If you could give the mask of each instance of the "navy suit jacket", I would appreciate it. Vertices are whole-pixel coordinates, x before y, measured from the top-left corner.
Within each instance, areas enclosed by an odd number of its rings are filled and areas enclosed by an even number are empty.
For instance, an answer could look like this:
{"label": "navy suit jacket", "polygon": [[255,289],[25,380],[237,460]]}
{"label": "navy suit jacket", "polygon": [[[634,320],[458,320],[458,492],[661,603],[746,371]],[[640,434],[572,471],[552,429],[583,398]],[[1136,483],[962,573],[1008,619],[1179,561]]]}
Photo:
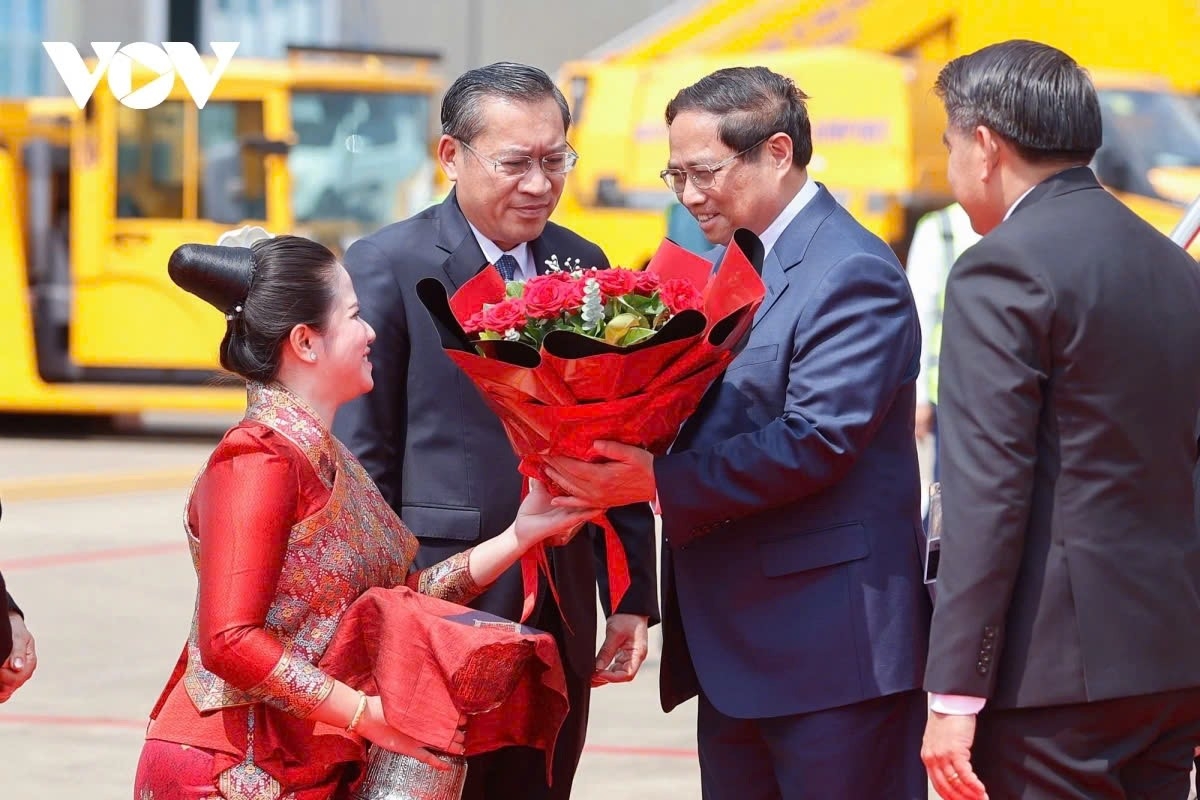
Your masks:
{"label": "navy suit jacket", "polygon": [[[423,569],[504,531],[516,516],[522,483],[513,449],[496,414],[485,403],[481,394],[444,351],[437,328],[417,296],[415,285],[425,277],[438,278],[451,294],[488,264],[452,192],[445,201],[353,243],[343,261],[353,280],[363,316],[377,331],[371,352],[375,388],[339,409],[332,431],[360,460],[392,507],[421,541],[415,563]],[[562,642],[567,666],[583,677],[592,674],[595,658],[598,584],[605,610],[643,615],[656,622],[654,518],[647,503],[613,509],[609,515],[628,555],[632,584],[618,609],[608,609],[607,575],[603,569],[603,539],[592,525],[566,545],[548,551],[567,626]],[[541,236],[529,243],[539,270],[550,256],[581,259],[582,265],[609,266],[601,248],[559,225],[548,223]],[[523,597],[520,569],[514,564],[471,605],[512,620],[520,614]],[[539,596],[541,604],[554,603],[543,583]],[[530,619],[537,623],[540,609]]]}
{"label": "navy suit jacket", "polygon": [[785,230],[762,266],[767,293],[745,346],[680,433],[671,453],[654,462],[663,522],[663,657],[660,674],[661,703],[667,711],[701,691],[720,712],[738,718],[777,717],[831,708],[921,687],[932,604],[922,581],[923,533],[920,520],[920,487],[914,438],[915,382],[919,367],[920,331],[906,276],[891,250],[850,216],[823,186],[817,194]]}

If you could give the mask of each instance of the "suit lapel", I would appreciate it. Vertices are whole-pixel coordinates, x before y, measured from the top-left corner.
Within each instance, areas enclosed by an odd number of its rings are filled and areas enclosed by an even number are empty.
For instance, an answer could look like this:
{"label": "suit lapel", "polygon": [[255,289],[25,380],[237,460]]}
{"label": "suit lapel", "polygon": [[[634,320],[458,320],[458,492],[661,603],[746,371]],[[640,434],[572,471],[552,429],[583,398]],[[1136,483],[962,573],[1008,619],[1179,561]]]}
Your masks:
{"label": "suit lapel", "polygon": [[764,259],[762,276],[766,289],[766,293],[752,323],[752,329],[759,324],[776,302],[788,288],[789,282],[787,272],[802,262],[816,232],[825,219],[837,208],[834,197],[819,183],[817,193],[785,229],[774,246]]}
{"label": "suit lapel", "polygon": [[544,274],[547,270],[547,266],[545,262],[550,258],[551,254],[544,234],[529,242],[530,252],[534,262],[535,270],[539,275]]}
{"label": "suit lapel", "polygon": [[452,291],[456,290],[487,266],[487,261],[457,203],[455,194],[452,190],[450,194],[439,207],[437,216],[438,224],[438,247],[449,255],[443,266],[452,287]]}
{"label": "suit lapel", "polygon": [[754,317],[752,328],[757,325],[787,288],[788,280],[783,268],[777,256],[777,249],[773,248],[765,257],[763,263],[762,277],[766,291],[762,302]]}

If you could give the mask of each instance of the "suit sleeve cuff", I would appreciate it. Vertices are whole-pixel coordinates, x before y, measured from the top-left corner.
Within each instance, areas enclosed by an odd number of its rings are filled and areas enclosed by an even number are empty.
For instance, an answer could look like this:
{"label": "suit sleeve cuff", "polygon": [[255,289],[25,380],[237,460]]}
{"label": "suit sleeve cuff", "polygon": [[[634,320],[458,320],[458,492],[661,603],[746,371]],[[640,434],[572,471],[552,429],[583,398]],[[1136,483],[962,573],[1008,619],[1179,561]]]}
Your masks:
{"label": "suit sleeve cuff", "polygon": [[982,711],[986,703],[986,698],[962,695],[947,695],[934,693],[930,695],[930,701],[929,706],[932,711],[943,714],[961,716],[975,715]]}

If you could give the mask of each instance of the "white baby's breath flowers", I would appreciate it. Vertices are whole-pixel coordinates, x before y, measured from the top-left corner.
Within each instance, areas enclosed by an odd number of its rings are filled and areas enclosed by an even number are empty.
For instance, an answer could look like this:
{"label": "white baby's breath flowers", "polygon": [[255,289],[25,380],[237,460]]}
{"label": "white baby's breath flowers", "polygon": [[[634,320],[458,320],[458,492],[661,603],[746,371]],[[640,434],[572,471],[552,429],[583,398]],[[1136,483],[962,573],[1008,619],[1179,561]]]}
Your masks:
{"label": "white baby's breath flowers", "polygon": [[549,272],[570,272],[577,273],[581,272],[581,259],[577,258],[565,258],[561,264],[557,254],[552,254],[549,258],[544,261],[547,267]]}

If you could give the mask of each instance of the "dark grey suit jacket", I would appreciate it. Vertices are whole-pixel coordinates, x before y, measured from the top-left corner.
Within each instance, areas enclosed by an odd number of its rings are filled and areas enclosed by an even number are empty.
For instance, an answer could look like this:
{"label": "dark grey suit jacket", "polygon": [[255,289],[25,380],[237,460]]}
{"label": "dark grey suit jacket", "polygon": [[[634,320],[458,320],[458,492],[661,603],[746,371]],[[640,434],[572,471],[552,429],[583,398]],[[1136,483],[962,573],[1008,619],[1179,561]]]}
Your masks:
{"label": "dark grey suit jacket", "polygon": [[951,271],[946,296],[939,396],[939,434],[945,529],[925,686],[931,692],[987,696],[991,708],[1036,707],[1104,700],[1200,686],[1200,536],[1195,525],[1192,475],[1197,459],[1200,404],[1200,270],[1192,259],[1099,186],[1089,168],[1067,169],[1037,186],[1001,225],[961,256]]}
{"label": "dark grey suit jacket", "polygon": [[[488,265],[452,192],[444,202],[360,240],[349,248],[343,260],[353,279],[363,316],[378,333],[371,350],[374,390],[339,409],[332,431],[361,461],[391,505],[421,541],[417,565],[428,566],[502,532],[514,520],[520,500],[521,480],[513,450],[499,421],[475,387],[444,353],[437,329],[414,291],[421,278],[437,277],[451,293]],[[607,610],[606,573],[600,569],[603,537],[591,526],[566,546],[550,549],[551,564],[570,632],[566,637],[566,659],[581,676],[591,674],[595,660],[597,583]],[[632,583],[618,611],[657,618],[653,515],[647,503],[611,510],[610,517],[623,542],[630,563]],[[530,246],[539,270],[550,256],[579,259],[583,265],[609,266],[601,248],[552,222]],[[513,567],[472,605],[514,620],[522,609],[523,592],[519,567]],[[543,603],[554,603],[543,587],[538,596]]]}

